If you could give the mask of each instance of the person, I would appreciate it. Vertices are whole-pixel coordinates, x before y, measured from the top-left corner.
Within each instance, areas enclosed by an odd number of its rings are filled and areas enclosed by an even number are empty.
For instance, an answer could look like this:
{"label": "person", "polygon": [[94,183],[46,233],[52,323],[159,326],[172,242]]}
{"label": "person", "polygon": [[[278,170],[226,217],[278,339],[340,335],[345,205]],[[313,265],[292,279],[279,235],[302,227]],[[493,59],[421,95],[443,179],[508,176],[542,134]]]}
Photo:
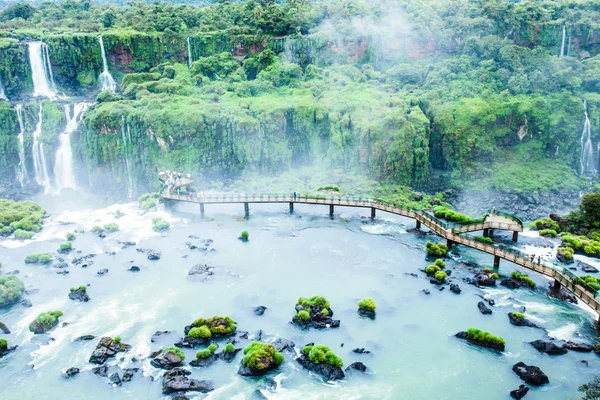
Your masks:
{"label": "person", "polygon": [[293,197],[295,201],[297,198],[297,194],[294,190]]}
{"label": "person", "polygon": [[496,209],[495,205],[492,209],[492,214],[495,215],[496,213]]}
{"label": "person", "polygon": [[530,262],[534,262],[533,261],[535,257],[534,253],[533,255],[532,253],[530,256]]}
{"label": "person", "polygon": [[541,256],[538,256],[537,259],[537,264],[539,265],[541,262]]}

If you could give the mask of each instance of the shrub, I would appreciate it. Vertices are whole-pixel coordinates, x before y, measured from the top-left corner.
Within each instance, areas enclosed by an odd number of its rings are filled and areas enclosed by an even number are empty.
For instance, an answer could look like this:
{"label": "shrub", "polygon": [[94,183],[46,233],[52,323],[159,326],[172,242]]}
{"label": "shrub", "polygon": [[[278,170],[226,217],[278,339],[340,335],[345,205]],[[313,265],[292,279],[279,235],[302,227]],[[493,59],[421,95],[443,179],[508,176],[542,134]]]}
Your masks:
{"label": "shrub", "polygon": [[205,359],[212,355],[214,352],[211,347],[212,345],[207,348],[202,350],[199,350],[196,354],[196,359]]}
{"label": "shrub", "polygon": [[214,353],[218,348],[218,345],[214,343],[211,343],[208,347],[209,350]]}
{"label": "shrub", "polygon": [[110,223],[103,226],[104,231],[108,233],[112,233],[118,231],[119,229],[119,225],[115,223]]}
{"label": "shrub", "polygon": [[39,232],[43,223],[43,217],[45,212],[37,203],[30,201],[17,202],[0,198],[0,227],[2,230],[2,234],[9,234],[13,232],[21,231],[16,238],[25,239],[30,239],[30,237],[25,237],[24,231],[28,231]]}
{"label": "shrub", "polygon": [[68,234],[67,232],[66,239],[69,241],[73,241],[75,239],[76,235],[74,233],[70,232]]}
{"label": "shrub", "polygon": [[532,229],[539,230],[543,230],[547,229],[552,230],[556,232],[560,232],[560,227],[557,222],[547,217],[545,218],[536,220],[530,224],[530,228]]}
{"label": "shrub", "polygon": [[589,275],[584,275],[578,278],[578,283],[582,284],[587,285],[595,290],[600,290],[600,283],[599,279],[593,276]]}
{"label": "shrub", "polygon": [[340,188],[338,186],[332,185],[326,185],[318,188],[317,191],[322,191],[329,190],[333,191],[340,192]]}
{"label": "shrub", "polygon": [[6,350],[8,346],[8,341],[6,339],[0,338],[0,350]]}
{"label": "shrub", "polygon": [[52,255],[48,253],[34,253],[34,254],[27,255],[25,259],[25,263],[36,263],[47,264],[51,262],[52,260]]}
{"label": "shrub", "polygon": [[516,312],[512,312],[514,313],[511,313],[514,317],[522,319],[526,319],[525,318],[524,314]]}
{"label": "shrub", "polygon": [[440,257],[445,257],[448,251],[448,247],[445,245],[441,243],[435,243],[427,241],[426,246],[427,256]]}
{"label": "shrub", "polygon": [[450,209],[444,206],[435,206],[434,209],[434,214],[437,218],[441,218],[449,221],[456,222],[467,222],[473,219],[468,216]]}
{"label": "shrub", "polygon": [[492,273],[491,276],[492,279],[497,280],[499,279],[499,275],[496,273]]}
{"label": "shrub", "polygon": [[66,242],[61,244],[60,245],[60,251],[68,251],[72,249],[72,243],[70,242]]}
{"label": "shrub", "polygon": [[446,264],[442,259],[437,259],[434,264],[435,265],[439,267],[441,269],[445,268]]}
{"label": "shrub", "polygon": [[95,233],[100,233],[104,232],[104,229],[102,227],[98,226],[93,226],[91,229],[92,232]]}
{"label": "shrub", "polygon": [[555,237],[557,234],[556,230],[550,229],[544,229],[539,231],[539,235],[541,236],[550,237]]}
{"label": "shrub", "polygon": [[304,307],[309,307],[315,305],[316,305],[320,308],[328,308],[330,307],[330,303],[322,296],[314,296],[310,298],[300,297],[297,302],[296,305],[300,305]]}
{"label": "shrub", "polygon": [[467,336],[471,339],[477,341],[495,344],[505,344],[505,340],[501,337],[497,337],[488,332],[485,332],[475,328],[469,328],[467,332]]}
{"label": "shrub", "polygon": [[438,272],[440,271],[440,267],[434,264],[427,266],[425,270],[425,271],[427,274],[428,275],[433,275]]}
{"label": "shrub", "polygon": [[73,292],[77,290],[81,290],[85,292],[87,291],[87,286],[83,285],[79,286],[81,287],[75,288],[76,287],[70,288],[71,293],[72,292]]}
{"label": "shrub", "polygon": [[193,328],[188,332],[188,336],[194,339],[207,339],[211,337],[212,335],[208,327],[206,326],[199,326],[201,327],[195,327]]}
{"label": "shrub", "polygon": [[329,364],[341,368],[343,367],[343,360],[327,347],[322,345],[315,345],[313,346],[305,346],[302,350],[303,354],[307,355],[310,361],[315,364]]}
{"label": "shrub", "polygon": [[121,343],[122,339],[120,336],[117,336],[112,340],[117,343]]}
{"label": "shrub", "polygon": [[13,275],[6,276],[0,276],[0,307],[14,303],[20,297],[24,290],[24,285],[22,281],[17,277]]}
{"label": "shrub", "polygon": [[487,267],[482,270],[486,273],[491,273],[494,271],[490,268]]}
{"label": "shrub", "polygon": [[569,260],[573,258],[574,252],[574,250],[570,247],[560,247],[557,249],[557,253],[561,253],[565,258]]}
{"label": "shrub", "polygon": [[168,230],[170,227],[170,223],[166,221],[159,217],[155,218],[153,218],[153,224],[152,229],[156,232],[160,232]]}
{"label": "shrub", "polygon": [[[183,351],[177,347],[175,346],[168,346],[163,349],[162,352],[165,353],[169,351],[176,354],[177,356],[181,358],[182,361],[185,360],[185,355]],[[116,342],[116,337],[115,340]]]}
{"label": "shrub", "polygon": [[535,288],[536,284],[527,274],[522,273],[515,271],[511,273],[511,275],[513,279],[525,282],[532,288]]}
{"label": "shrub", "polygon": [[446,273],[442,271],[439,271],[435,273],[434,277],[435,279],[440,281],[444,281],[447,276],[447,274]]}
{"label": "shrub", "polygon": [[321,313],[324,315],[329,315],[329,313],[328,309],[325,308],[321,310]]}
{"label": "shrub", "polygon": [[284,362],[284,357],[277,351],[273,345],[254,341],[245,348],[243,352],[244,356],[242,360],[243,365],[255,370],[261,371],[273,366],[273,365],[277,366]]}
{"label": "shrub", "polygon": [[363,299],[359,301],[358,305],[360,309],[370,311],[375,311],[376,307],[376,305],[373,299],[369,298],[363,298]]}
{"label": "shrub", "polygon": [[224,348],[222,352],[225,353],[233,353],[235,351],[235,347],[232,343],[228,343]]}
{"label": "shrub", "polygon": [[31,239],[34,235],[35,233],[31,231],[26,231],[21,229],[17,229],[13,234],[16,239],[24,239],[22,240]]}
{"label": "shrub", "polygon": [[[229,317],[215,316],[207,319],[203,318],[196,319],[192,324],[192,329],[188,335],[192,332],[193,328],[204,328],[201,334],[205,336],[197,336],[203,338],[207,338],[212,336],[213,335],[221,335],[230,333],[234,332],[237,328],[236,323]],[[209,332],[210,336],[206,336],[206,328]],[[200,332],[196,330],[196,334],[200,334]]]}
{"label": "shrub", "polygon": [[482,236],[475,236],[474,239],[479,242],[485,244],[494,244],[494,242],[491,238]]}
{"label": "shrub", "polygon": [[150,199],[147,199],[140,204],[140,207],[143,209],[141,210],[147,211],[155,207],[156,207],[156,200],[152,198],[148,198]]}
{"label": "shrub", "polygon": [[245,231],[242,231],[240,236],[241,236],[242,239],[247,240],[248,240],[249,236],[249,232],[247,230],[243,230]]}
{"label": "shrub", "polygon": [[53,311],[49,311],[44,313],[39,314],[35,322],[37,322],[38,326],[42,327],[46,330],[50,329],[54,325],[55,325],[59,317],[63,316],[62,312],[58,310]]}
{"label": "shrub", "polygon": [[302,310],[298,312],[297,315],[301,320],[306,321],[310,320],[310,313],[306,310]]}

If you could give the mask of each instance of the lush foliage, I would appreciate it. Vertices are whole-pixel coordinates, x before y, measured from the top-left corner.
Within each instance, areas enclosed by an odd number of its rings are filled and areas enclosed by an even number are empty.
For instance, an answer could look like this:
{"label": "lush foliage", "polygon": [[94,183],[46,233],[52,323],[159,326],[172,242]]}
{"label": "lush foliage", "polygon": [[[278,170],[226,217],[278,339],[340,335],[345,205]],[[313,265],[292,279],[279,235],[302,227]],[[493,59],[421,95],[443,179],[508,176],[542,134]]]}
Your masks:
{"label": "lush foliage", "polygon": [[196,338],[201,338],[206,339],[216,335],[217,336],[229,334],[236,331],[237,327],[234,321],[229,317],[215,316],[207,319],[203,318],[196,319],[192,324],[192,329],[189,331],[188,336]]}
{"label": "lush foliage", "polygon": [[34,263],[47,264],[51,262],[52,260],[52,255],[48,253],[34,253],[34,254],[27,255],[25,259],[25,263]]}
{"label": "lush foliage", "polygon": [[600,400],[600,376],[596,376],[592,381],[582,385],[577,390],[583,394],[582,400]]}
{"label": "lush foliage", "polygon": [[279,365],[284,362],[284,358],[271,344],[267,344],[254,341],[247,346],[243,351],[244,356],[242,360],[243,365],[255,370],[261,371],[274,365]]}
{"label": "lush foliage", "polygon": [[332,350],[325,346],[321,345],[315,345],[313,346],[305,346],[302,350],[303,354],[307,355],[309,359],[312,363],[319,364],[329,364],[341,368],[343,367],[343,363],[342,359],[335,354]]}
{"label": "lush foliage", "polygon": [[437,218],[441,218],[448,221],[457,222],[471,222],[475,223],[476,221],[466,215],[453,210],[447,207],[443,206],[435,206],[434,209],[434,213]]}
{"label": "lush foliage", "polygon": [[515,317],[517,318],[524,319],[525,319],[525,318],[524,314],[516,312],[512,312],[511,314]]}
{"label": "lush foliage", "polygon": [[467,332],[467,337],[473,340],[494,344],[505,344],[505,340],[501,337],[497,337],[488,332],[485,332],[475,328],[469,328]]}
{"label": "lush foliage", "polygon": [[22,281],[17,277],[13,275],[8,276],[0,276],[0,307],[13,303],[20,297],[24,290],[24,285]]}
{"label": "lush foliage", "polygon": [[297,316],[303,321],[309,321],[311,317],[310,316],[310,312],[306,310],[300,310],[299,312],[298,310]]}
{"label": "lush foliage", "polygon": [[600,280],[597,278],[593,276],[589,275],[583,275],[578,278],[579,283],[582,283],[594,289],[595,290],[600,290]]}
{"label": "lush foliage", "polygon": [[573,259],[574,253],[574,252],[573,248],[569,247],[558,247],[557,249],[557,253],[559,253],[563,255],[565,259],[569,260]]}
{"label": "lush foliage", "polygon": [[491,238],[482,236],[475,236],[474,239],[479,242],[481,243],[493,245],[494,243],[494,242]]}
{"label": "lush foliage", "polygon": [[369,298],[362,298],[364,299],[360,300],[358,304],[359,308],[364,310],[371,311],[375,311],[376,307],[376,305],[373,299]]}
{"label": "lush foliage", "polygon": [[35,321],[31,324],[34,324],[41,328],[44,331],[46,331],[57,324],[58,319],[64,314],[60,310],[56,310],[54,311],[50,311],[39,314]]}
{"label": "lush foliage", "polygon": [[162,349],[163,354],[164,353],[169,352],[169,351],[177,355],[182,361],[185,360],[185,354],[182,350],[175,346],[168,346]]}
{"label": "lush foliage", "polygon": [[223,348],[222,352],[225,353],[233,353],[235,351],[235,347],[234,344],[230,343],[227,343],[225,347]]}
{"label": "lush foliage", "polygon": [[449,249],[448,248],[445,244],[439,243],[435,243],[428,241],[426,243],[426,248],[427,254],[428,256],[437,257],[445,257]]}
{"label": "lush foliage", "polygon": [[211,356],[218,349],[218,345],[214,343],[212,343],[205,349],[199,350],[196,354],[196,359],[205,359]]}
{"label": "lush foliage", "polygon": [[530,229],[543,230],[548,229],[556,231],[556,232],[560,232],[560,227],[558,223],[550,218],[545,217],[547,218],[538,219],[534,221],[530,224]]}
{"label": "lush foliage", "polygon": [[72,248],[72,243],[70,242],[67,242],[60,244],[60,251],[66,252],[64,251],[70,251]]}
{"label": "lush foliage", "polygon": [[531,288],[535,288],[536,284],[527,274],[518,272],[519,271],[515,271],[511,273],[511,277],[516,280],[526,282]]}
{"label": "lush foliage", "polygon": [[247,230],[243,230],[245,231],[242,231],[240,237],[245,240],[248,240],[249,236],[249,232]]}
{"label": "lush foliage", "polygon": [[115,232],[119,230],[119,225],[115,223],[110,223],[103,226],[103,228],[104,232],[111,233]]}
{"label": "lush foliage", "polygon": [[0,338],[0,350],[6,350],[8,346],[8,341],[6,339]]}
{"label": "lush foliage", "polygon": [[43,216],[45,212],[39,205],[31,201],[16,202],[4,199],[0,199],[0,236],[14,234],[15,238],[20,239],[30,239],[34,234],[42,229],[43,221]]}
{"label": "lush foliage", "polygon": [[156,217],[152,219],[153,224],[152,229],[156,232],[162,232],[170,229],[170,222],[166,221],[159,217]]}
{"label": "lush foliage", "polygon": [[447,274],[446,273],[442,271],[439,271],[435,273],[434,278],[439,281],[444,281],[447,276]]}
{"label": "lush foliage", "polygon": [[553,229],[543,229],[539,231],[539,235],[541,236],[548,237],[554,237],[557,235],[557,231]]}
{"label": "lush foliage", "polygon": [[188,337],[195,339],[206,339],[211,337],[212,335],[209,328],[206,326],[201,326],[199,327],[195,327],[191,329],[188,333]]}

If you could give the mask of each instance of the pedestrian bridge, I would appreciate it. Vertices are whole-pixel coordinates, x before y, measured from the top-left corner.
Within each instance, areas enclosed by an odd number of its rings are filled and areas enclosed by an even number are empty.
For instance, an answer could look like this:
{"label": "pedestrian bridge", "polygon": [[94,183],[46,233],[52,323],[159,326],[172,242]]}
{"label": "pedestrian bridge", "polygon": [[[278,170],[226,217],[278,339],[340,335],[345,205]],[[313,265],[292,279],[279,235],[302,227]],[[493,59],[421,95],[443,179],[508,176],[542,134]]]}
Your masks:
{"label": "pedestrian bridge", "polygon": [[329,215],[333,218],[335,206],[366,208],[371,210],[371,218],[375,218],[377,210],[417,220],[415,228],[420,229],[423,224],[432,231],[447,240],[448,247],[459,244],[487,253],[494,256],[494,267],[499,267],[500,259],[509,261],[528,269],[554,279],[554,288],[558,290],[562,286],[571,292],[581,301],[600,315],[600,301],[598,291],[589,286],[569,270],[559,265],[544,261],[537,263],[530,260],[528,255],[507,245],[487,243],[480,237],[474,237],[465,233],[482,230],[484,238],[488,236],[492,230],[500,230],[511,231],[513,241],[517,241],[519,232],[523,232],[523,224],[518,218],[500,211],[489,212],[482,218],[478,220],[456,223],[441,220],[428,211],[412,209],[389,204],[376,200],[353,197],[310,195],[295,196],[287,194],[215,194],[201,195],[195,192],[188,196],[165,192],[160,195],[165,202],[186,202],[199,204],[201,215],[204,216],[206,204],[244,204],[245,215],[249,218],[249,203],[288,203],[292,213],[296,204],[324,205],[329,207]]}

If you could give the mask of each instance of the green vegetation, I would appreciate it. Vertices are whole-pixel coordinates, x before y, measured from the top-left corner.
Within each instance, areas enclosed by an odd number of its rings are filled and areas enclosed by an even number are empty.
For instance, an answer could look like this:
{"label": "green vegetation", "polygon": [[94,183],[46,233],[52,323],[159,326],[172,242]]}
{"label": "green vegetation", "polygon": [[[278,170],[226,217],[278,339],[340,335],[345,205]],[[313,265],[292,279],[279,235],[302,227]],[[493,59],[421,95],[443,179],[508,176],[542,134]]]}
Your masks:
{"label": "green vegetation", "polygon": [[600,400],[600,376],[596,376],[592,381],[582,385],[577,390],[583,394],[582,400]]}
{"label": "green vegetation", "polygon": [[513,271],[515,272],[512,272],[511,277],[516,280],[526,282],[531,288],[535,288],[536,284],[527,274],[521,273],[517,271]]}
{"label": "green vegetation", "polygon": [[483,222],[484,218],[477,219],[473,219],[465,215],[451,209],[445,206],[439,206],[434,207],[434,213],[437,218],[441,218],[451,222],[468,223],[472,223]]}
{"label": "green vegetation", "polygon": [[52,255],[48,253],[35,253],[33,254],[28,255],[25,259],[25,263],[31,263],[48,264],[53,261],[52,260]]}
{"label": "green vegetation", "polygon": [[76,288],[74,287],[70,288],[70,291],[73,292],[79,290],[86,292],[87,290],[87,286],[83,285],[79,286],[81,287]]}
{"label": "green vegetation", "polygon": [[486,266],[483,270],[484,273],[491,273],[494,271],[491,268],[487,267]]}
{"label": "green vegetation", "polygon": [[192,327],[188,333],[188,336],[198,339],[208,339],[212,337],[217,337],[230,334],[236,331],[237,327],[234,321],[229,317],[215,316],[207,319],[203,318],[199,318],[192,323]]}
{"label": "green vegetation", "polygon": [[491,238],[482,236],[475,236],[474,239],[479,242],[482,243],[492,245],[494,244],[494,242]]}
{"label": "green vegetation", "polygon": [[275,368],[284,362],[284,358],[271,344],[267,344],[254,341],[244,348],[243,352],[244,356],[242,360],[243,365],[255,371],[264,371]]}
{"label": "green vegetation", "polygon": [[427,275],[433,275],[440,271],[442,269],[437,265],[433,264],[426,267],[425,271]]}
{"label": "green vegetation", "polygon": [[162,353],[171,352],[177,355],[182,361],[185,360],[185,354],[182,350],[175,346],[168,346],[163,349],[162,348]]}
{"label": "green vegetation", "polygon": [[44,333],[51,329],[58,324],[59,317],[64,316],[62,312],[58,310],[50,311],[39,314],[38,316],[29,326],[30,331],[37,333]]}
{"label": "green vegetation", "polygon": [[13,275],[7,276],[0,276],[0,307],[15,303],[24,291],[24,285],[22,281],[17,277]]}
{"label": "green vegetation", "polygon": [[70,242],[66,242],[61,244],[60,245],[60,251],[62,252],[66,252],[71,250],[72,248],[72,243]]}
{"label": "green vegetation", "polygon": [[218,349],[218,345],[213,343],[212,343],[205,349],[199,350],[196,354],[196,359],[205,359],[211,356]]}
{"label": "green vegetation", "polygon": [[543,229],[539,231],[539,235],[541,236],[548,237],[554,237],[557,235],[557,231],[552,229]]}
{"label": "green vegetation", "polygon": [[143,195],[138,199],[139,206],[142,210],[147,211],[156,207],[157,202],[156,199],[158,199],[159,195],[158,193],[147,193]]}
{"label": "green vegetation", "polygon": [[428,256],[437,257],[445,257],[448,251],[449,250],[447,246],[441,243],[435,243],[428,241],[426,243],[426,248],[427,254]]}
{"label": "green vegetation", "polygon": [[491,276],[491,278],[495,279],[493,280],[498,280],[500,278],[498,274],[496,273],[492,273]]}
{"label": "green vegetation", "polygon": [[560,227],[557,222],[553,220],[550,218],[543,218],[534,221],[528,226],[532,229],[535,229],[540,231],[545,230],[552,230],[556,232],[560,232]]}
{"label": "green vegetation", "polygon": [[242,231],[240,236],[243,240],[247,241],[249,238],[249,232],[247,230],[243,230],[245,231]]}
{"label": "green vegetation", "polygon": [[574,255],[574,251],[573,248],[569,247],[560,247],[557,249],[557,253],[559,253],[563,255],[565,259],[570,260],[572,260]]}
{"label": "green vegetation", "polygon": [[368,311],[373,312],[375,311],[376,307],[376,305],[373,299],[369,298],[364,298],[358,302],[359,309]]}
{"label": "green vegetation", "polygon": [[195,339],[207,339],[211,337],[212,335],[209,328],[206,326],[201,326],[199,327],[195,327],[191,329],[188,333],[188,337]]}
{"label": "green vegetation", "polygon": [[115,223],[110,223],[103,226],[103,231],[107,233],[111,233],[115,232],[119,230],[119,225]]}
{"label": "green vegetation", "polygon": [[447,274],[446,273],[442,271],[439,271],[435,273],[434,278],[439,281],[441,281],[443,282],[447,276]]}
{"label": "green vegetation", "polygon": [[326,185],[318,188],[317,191],[331,191],[340,192],[340,188],[338,186],[334,185]]}
{"label": "green vegetation", "polygon": [[309,311],[305,310],[300,310],[297,314],[298,317],[303,321],[309,321],[311,317]]}
{"label": "green vegetation", "polygon": [[19,239],[24,240],[31,239],[35,234],[35,232],[22,230],[23,229],[16,229],[13,234],[15,239]]}
{"label": "green vegetation", "polygon": [[98,226],[93,226],[91,229],[92,232],[95,233],[100,233],[104,232],[104,229],[102,227]]}
{"label": "green vegetation", "polygon": [[233,353],[235,350],[235,346],[231,343],[227,343],[225,347],[223,348],[222,352],[225,353]]}
{"label": "green vegetation", "polygon": [[581,235],[580,236],[576,236],[566,233],[562,233],[561,237],[563,244],[568,246],[577,251],[585,254],[591,256],[600,256],[600,237],[594,230],[589,233],[594,236],[594,239],[590,239],[589,237]]}
{"label": "green vegetation", "polygon": [[341,358],[337,356],[334,352],[327,347],[322,345],[316,345],[312,346],[306,346],[302,349],[302,353],[307,356],[312,363],[317,364],[329,364],[341,368],[343,367],[343,362]]}
{"label": "green vegetation", "polygon": [[316,305],[319,308],[329,308],[330,304],[327,300],[327,299],[321,296],[314,296],[310,298],[300,297],[297,302],[296,305],[300,305],[304,307],[311,307]]}
{"label": "green vegetation", "polygon": [[2,338],[0,338],[0,350],[6,350],[8,347],[8,341],[6,339]]}
{"label": "green vegetation", "polygon": [[469,328],[467,332],[467,336],[471,339],[477,341],[489,343],[494,344],[500,344],[504,345],[505,341],[502,337],[497,337],[488,332],[485,332],[475,328]]}
{"label": "green vegetation", "polygon": [[72,241],[75,240],[76,236],[75,233],[69,232],[68,234],[67,232],[66,238],[68,241]]}
{"label": "green vegetation", "polygon": [[597,278],[593,276],[587,275],[583,275],[578,278],[578,283],[589,286],[595,290],[600,290],[600,279]]}
{"label": "green vegetation", "polygon": [[[34,202],[30,201],[15,202],[10,200],[0,199],[0,236],[7,236],[13,234],[16,239],[31,239],[35,233],[41,231],[43,223],[43,217],[45,212],[39,205]],[[0,142],[4,140],[0,134]],[[0,111],[0,125],[1,123],[1,109]],[[3,144],[0,144],[0,149],[2,149]],[[3,164],[0,159],[0,166]]]}
{"label": "green vegetation", "polygon": [[516,312],[512,312],[511,314],[515,317],[517,318],[524,319],[525,319],[525,318],[524,314]]}
{"label": "green vegetation", "polygon": [[120,336],[117,336],[112,340],[116,343],[121,343],[121,339],[122,340]]}
{"label": "green vegetation", "polygon": [[156,217],[152,219],[153,224],[152,229],[156,232],[162,232],[170,229],[170,222],[166,221],[159,217]]}

